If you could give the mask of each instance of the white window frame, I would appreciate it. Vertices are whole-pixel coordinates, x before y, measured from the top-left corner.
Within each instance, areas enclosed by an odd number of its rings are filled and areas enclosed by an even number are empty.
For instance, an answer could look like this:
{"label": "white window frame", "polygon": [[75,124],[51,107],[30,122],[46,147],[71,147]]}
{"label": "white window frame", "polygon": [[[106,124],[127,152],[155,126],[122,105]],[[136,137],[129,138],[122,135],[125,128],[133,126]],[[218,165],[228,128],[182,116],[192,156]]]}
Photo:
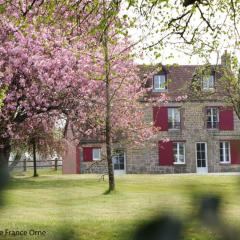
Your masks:
{"label": "white window frame", "polygon": [[[173,142],[173,144],[177,144],[177,161],[175,161],[175,155],[174,158],[174,164],[185,164],[185,151],[186,153],[185,148],[185,142]],[[183,153],[184,159],[183,163],[181,160],[180,162],[180,144],[184,145],[183,146],[183,150],[184,154]]]}
{"label": "white window frame", "polygon": [[[170,128],[168,127],[169,130],[177,130],[181,129],[181,115],[180,108],[176,107],[169,107],[168,110],[168,116],[169,118],[169,111],[171,111],[170,116],[171,114],[171,118],[173,119],[172,125],[174,125]],[[179,122],[177,121],[176,116],[177,116],[176,111],[178,111],[179,115]],[[175,125],[178,125],[175,123],[179,123],[179,127]],[[169,122],[170,122],[169,119],[168,117],[168,123],[169,126]]]}
{"label": "white window frame", "polygon": [[[220,141],[219,144],[219,159],[221,164],[227,164],[231,163],[231,146],[229,141]],[[220,148],[221,150],[220,146],[222,142],[223,146],[223,149],[222,147],[223,151],[223,161],[221,161],[220,154]],[[227,162],[226,158],[227,156],[226,152],[227,148],[226,147],[226,143],[228,143],[228,154],[229,158]]]}
{"label": "white window frame", "polygon": [[[160,91],[165,91],[167,90],[166,79],[166,75],[164,74],[156,74],[158,75],[154,75],[153,78],[153,91],[159,92]],[[160,87],[156,88],[155,87],[155,81],[157,77],[158,85]],[[162,78],[164,78],[164,83],[162,83]]]}
{"label": "white window frame", "polygon": [[[207,142],[196,142],[195,144],[195,148],[196,164],[196,172],[200,174],[208,173],[208,146]],[[202,159],[198,159],[198,155],[197,146],[199,144],[204,144],[205,162],[205,167],[198,167],[198,162],[196,161],[200,160],[204,160]]]}
{"label": "white window frame", "polygon": [[[101,160],[101,148],[93,148],[92,151],[92,157],[93,161],[97,161]],[[97,159],[94,155],[94,151],[95,151],[98,150],[99,151],[98,156],[98,157]]]}
{"label": "white window frame", "polygon": [[204,76],[203,75],[202,82],[202,89],[206,91],[212,90],[211,91],[215,89],[215,75],[211,74],[212,75]]}
{"label": "white window frame", "polygon": [[[211,126],[212,127],[208,128],[208,125],[207,128],[209,129],[217,129],[219,128],[219,108],[217,107],[207,107],[207,110],[205,111],[210,110],[211,125]],[[213,127],[214,123],[213,119],[214,117],[213,111],[216,109],[217,111],[217,127],[215,127],[217,128]],[[208,124],[208,119],[207,120],[207,124]],[[207,117],[208,118],[208,114]]]}
{"label": "white window frame", "polygon": [[[113,150],[113,154],[112,158],[114,171],[117,175],[119,174],[126,173],[126,155],[124,149],[118,148],[120,149],[115,149]],[[124,160],[124,169],[115,169],[114,166],[115,168],[114,158],[117,157],[115,158],[119,159],[120,154],[118,154],[115,152],[119,150],[122,151]]]}

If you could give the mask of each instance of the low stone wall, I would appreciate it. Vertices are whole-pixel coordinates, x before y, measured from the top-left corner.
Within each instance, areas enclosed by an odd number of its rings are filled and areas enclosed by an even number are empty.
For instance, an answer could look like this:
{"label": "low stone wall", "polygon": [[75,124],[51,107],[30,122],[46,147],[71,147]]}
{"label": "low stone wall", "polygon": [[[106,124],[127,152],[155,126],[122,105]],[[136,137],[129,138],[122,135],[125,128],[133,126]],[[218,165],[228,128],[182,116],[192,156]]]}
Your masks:
{"label": "low stone wall", "polygon": [[107,163],[105,162],[92,162],[86,163],[88,162],[82,162],[81,165],[80,170],[81,168],[81,173],[97,173],[102,174],[107,173]]}

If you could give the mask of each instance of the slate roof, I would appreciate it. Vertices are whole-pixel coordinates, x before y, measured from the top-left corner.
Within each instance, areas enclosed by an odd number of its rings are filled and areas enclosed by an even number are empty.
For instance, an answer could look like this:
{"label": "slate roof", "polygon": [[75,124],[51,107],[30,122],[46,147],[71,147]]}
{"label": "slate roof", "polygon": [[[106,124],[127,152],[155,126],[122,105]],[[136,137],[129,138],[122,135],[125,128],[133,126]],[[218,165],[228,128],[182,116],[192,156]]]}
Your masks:
{"label": "slate roof", "polygon": [[[205,66],[203,65],[173,65],[169,66],[163,65],[159,64],[161,65],[139,65],[139,75],[145,85],[145,87],[152,87],[153,77],[155,74],[164,73],[166,74],[168,83],[168,91],[167,91],[169,95],[177,95],[186,93],[189,89],[189,84],[191,84],[193,78],[196,74],[198,69],[202,68]],[[216,66],[211,66],[211,70],[215,75],[217,80],[221,75],[219,71],[219,70],[215,72],[216,67],[221,67],[221,65],[214,65]],[[152,91],[152,95],[159,95],[159,93],[153,93]]]}

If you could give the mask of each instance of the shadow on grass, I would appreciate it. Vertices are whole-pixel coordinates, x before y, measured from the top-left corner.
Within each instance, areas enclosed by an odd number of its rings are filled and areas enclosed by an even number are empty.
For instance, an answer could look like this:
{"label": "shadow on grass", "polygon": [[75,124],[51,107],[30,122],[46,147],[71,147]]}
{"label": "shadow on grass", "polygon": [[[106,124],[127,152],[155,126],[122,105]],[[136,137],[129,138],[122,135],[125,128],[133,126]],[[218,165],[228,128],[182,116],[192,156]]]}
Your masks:
{"label": "shadow on grass", "polygon": [[104,191],[103,195],[116,195],[118,193],[117,190],[112,191],[108,189],[105,191]]}
{"label": "shadow on grass", "polygon": [[221,206],[222,198],[217,195],[206,194],[208,195],[203,195],[193,202],[197,203],[196,208],[197,213],[184,218],[181,218],[169,215],[160,215],[138,226],[133,239],[136,240],[189,240],[191,239],[200,240],[210,239],[215,240],[240,240],[240,232],[238,228],[233,226],[228,223],[224,221],[223,215],[221,215]]}

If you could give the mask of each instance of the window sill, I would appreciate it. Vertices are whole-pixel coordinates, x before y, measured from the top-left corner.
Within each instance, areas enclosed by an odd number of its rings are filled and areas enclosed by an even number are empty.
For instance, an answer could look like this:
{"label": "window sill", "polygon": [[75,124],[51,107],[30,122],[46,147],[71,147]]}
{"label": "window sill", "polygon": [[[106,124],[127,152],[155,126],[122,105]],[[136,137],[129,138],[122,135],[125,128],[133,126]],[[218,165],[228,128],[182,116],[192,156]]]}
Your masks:
{"label": "window sill", "polygon": [[100,161],[102,159],[93,159],[93,161]]}
{"label": "window sill", "polygon": [[204,89],[203,87],[202,91],[205,92],[215,92],[215,88]]}
{"label": "window sill", "polygon": [[173,162],[175,163],[172,164],[177,165],[186,165],[185,161],[184,163]]}
{"label": "window sill", "polygon": [[231,162],[221,162],[218,164],[223,165],[231,165]]}
{"label": "window sill", "polygon": [[169,90],[165,89],[160,90],[152,89],[152,92],[155,93],[160,93],[167,92]]}
{"label": "window sill", "polygon": [[181,131],[181,129],[176,129],[178,128],[174,129],[168,129],[168,131],[172,132],[173,130],[173,132],[177,131]]}

